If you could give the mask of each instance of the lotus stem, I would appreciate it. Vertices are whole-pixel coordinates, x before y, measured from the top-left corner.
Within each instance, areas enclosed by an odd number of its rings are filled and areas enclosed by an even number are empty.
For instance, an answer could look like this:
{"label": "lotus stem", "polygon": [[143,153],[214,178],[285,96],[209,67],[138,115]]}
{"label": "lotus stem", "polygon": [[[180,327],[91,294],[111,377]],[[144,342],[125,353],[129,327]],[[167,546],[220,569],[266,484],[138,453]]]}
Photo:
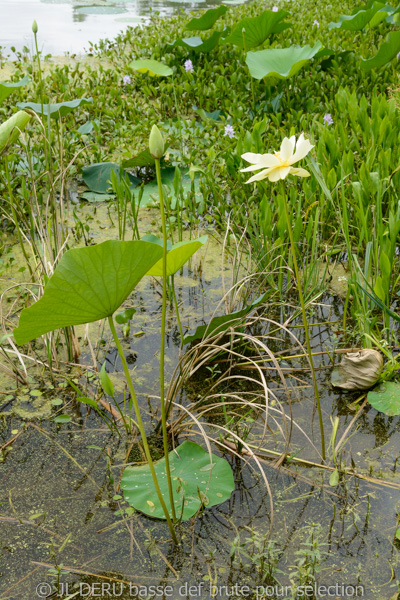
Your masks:
{"label": "lotus stem", "polygon": [[305,330],[306,342],[308,356],[312,373],[314,392],[317,405],[321,437],[321,452],[323,460],[325,461],[326,457],[324,428],[322,414],[319,392],[313,360],[313,356],[310,341],[308,324],[301,282],[300,274],[297,261],[296,250],[291,223],[289,215],[285,191],[284,185],[282,185],[282,191],[284,203],[284,207],[289,236],[293,259],[293,263],[294,267],[302,313],[304,329]]}
{"label": "lotus stem", "polygon": [[179,307],[176,295],[175,287],[174,282],[174,275],[172,275],[171,278],[171,290],[174,303],[175,307],[176,316],[180,334],[181,342],[181,350],[184,344],[184,338],[182,326],[180,317],[179,312]]}
{"label": "lotus stem", "polygon": [[162,224],[163,244],[163,258],[162,265],[163,269],[162,286],[162,309],[161,330],[160,353],[160,396],[161,412],[162,428],[165,462],[169,496],[172,514],[173,522],[176,521],[172,484],[169,461],[169,457],[168,436],[166,424],[165,391],[164,369],[165,357],[165,334],[166,316],[167,294],[167,235],[163,193],[160,163],[160,159],[155,158],[156,172],[160,202],[160,207]]}
{"label": "lotus stem", "polygon": [[119,353],[121,359],[124,372],[130,393],[136,416],[137,424],[142,440],[145,454],[148,462],[156,492],[164,513],[169,529],[174,542],[178,544],[176,533],[158,483],[153,461],[151,457],[150,451],[145,431],[136,394],[133,385],[129,370],[123,350],[117,334],[112,316],[108,316],[108,320],[109,326]]}

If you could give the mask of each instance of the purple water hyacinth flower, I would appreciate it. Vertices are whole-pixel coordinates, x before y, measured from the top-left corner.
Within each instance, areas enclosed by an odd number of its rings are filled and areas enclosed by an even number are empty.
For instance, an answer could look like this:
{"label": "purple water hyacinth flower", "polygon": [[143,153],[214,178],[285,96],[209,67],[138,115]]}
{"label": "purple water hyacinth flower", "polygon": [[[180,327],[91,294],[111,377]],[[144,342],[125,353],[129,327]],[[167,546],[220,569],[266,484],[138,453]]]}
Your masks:
{"label": "purple water hyacinth flower", "polygon": [[123,83],[124,85],[128,85],[131,84],[131,79],[130,75],[126,74],[128,75],[124,75],[123,79]]}
{"label": "purple water hyacinth flower", "polygon": [[186,72],[188,72],[193,73],[194,69],[192,61],[189,59],[185,61],[184,66]]}
{"label": "purple water hyacinth flower", "polygon": [[313,26],[316,26],[318,30],[320,28],[320,24],[319,24],[318,20],[315,19],[313,23]]}
{"label": "purple water hyacinth flower", "polygon": [[273,12],[278,12],[279,10],[280,9],[276,6],[275,5],[272,9]]}
{"label": "purple water hyacinth flower", "polygon": [[228,136],[231,139],[235,137],[235,133],[233,128],[232,125],[228,124],[225,126],[224,135],[224,136]]}
{"label": "purple water hyacinth flower", "polygon": [[327,125],[329,125],[333,124],[333,120],[331,115],[332,114],[328,113],[324,115],[323,119]]}
{"label": "purple water hyacinth flower", "polygon": [[396,55],[397,61],[398,61],[400,56],[400,52]]}

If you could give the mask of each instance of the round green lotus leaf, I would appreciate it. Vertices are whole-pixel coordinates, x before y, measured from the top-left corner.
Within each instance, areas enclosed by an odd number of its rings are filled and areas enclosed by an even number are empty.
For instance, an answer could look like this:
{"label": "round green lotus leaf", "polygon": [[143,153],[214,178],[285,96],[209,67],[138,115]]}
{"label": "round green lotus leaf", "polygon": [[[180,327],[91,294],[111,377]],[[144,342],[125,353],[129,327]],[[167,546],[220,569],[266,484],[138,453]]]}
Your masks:
{"label": "round green lotus leaf", "polygon": [[162,76],[166,77],[172,75],[173,72],[172,69],[163,63],[152,59],[142,59],[138,60],[134,60],[128,65],[135,70],[142,73],[147,73],[151,76]]}
{"label": "round green lotus leaf", "polygon": [[400,415],[400,382],[383,382],[376,388],[368,393],[368,402],[378,411],[390,416]]}
{"label": "round green lotus leaf", "polygon": [[257,79],[262,79],[265,77],[276,77],[282,79],[290,78],[294,75],[323,48],[321,44],[318,40],[313,47],[307,46],[302,47],[292,46],[288,48],[277,48],[267,49],[255,52],[248,52],[246,58],[246,63],[249,68],[251,76]]}
{"label": "round green lotus leaf", "polygon": [[[195,515],[201,506],[208,507],[217,505],[229,499],[234,488],[234,481],[231,467],[225,459],[212,455],[212,466],[209,453],[196,443],[190,441],[186,441],[169,453],[170,466],[173,488],[175,511],[178,519],[186,520]],[[165,519],[163,511],[155,490],[149,466],[126,467],[121,482],[121,486],[126,501],[137,510],[149,516],[160,519]],[[155,469],[162,494],[168,509],[171,515],[168,489],[168,483],[165,468],[165,458],[155,462]]]}

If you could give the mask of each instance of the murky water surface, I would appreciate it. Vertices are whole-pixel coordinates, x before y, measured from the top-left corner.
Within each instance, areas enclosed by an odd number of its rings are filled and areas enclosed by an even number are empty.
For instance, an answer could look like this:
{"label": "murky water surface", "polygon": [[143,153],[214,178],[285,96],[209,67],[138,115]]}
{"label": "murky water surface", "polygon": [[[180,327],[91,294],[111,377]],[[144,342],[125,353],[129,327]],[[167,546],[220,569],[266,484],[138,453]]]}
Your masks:
{"label": "murky water surface", "polygon": [[[290,598],[290,595],[262,595],[260,587],[269,583],[259,575],[264,550],[259,541],[268,534],[271,523],[278,564],[277,580],[283,585],[300,582],[298,564],[301,551],[310,547],[311,531],[318,537],[317,549],[323,559],[317,576],[319,584],[335,586],[337,598],[350,598],[343,586],[362,585],[367,600],[388,600],[395,592],[394,580],[400,577],[399,553],[394,538],[400,501],[399,490],[350,477],[335,489],[328,485],[329,474],[314,468],[295,469],[290,464],[278,472],[269,462],[264,465],[274,503],[273,515],[266,489],[253,467],[229,455],[237,486],[229,501],[204,512],[198,519],[183,523],[180,528],[181,546],[172,546],[166,525],[137,514],[125,515],[126,504],[115,493],[131,440],[117,437],[82,404],[73,404],[71,394],[62,387],[63,377],[56,377],[53,390],[43,386],[42,396],[33,398],[28,387],[0,392],[0,447],[23,428],[25,421],[36,412],[53,418],[61,408],[49,402],[56,397],[63,401],[62,410],[73,416],[70,423],[59,425],[52,420],[33,421],[7,449],[0,467],[0,600],[17,600],[50,597],[51,584],[59,583],[59,597],[166,598]],[[139,310],[132,325],[132,336],[123,343],[149,429],[157,420],[159,322],[161,314],[160,287],[148,278],[128,301]],[[399,455],[399,419],[379,415],[375,410],[366,408],[358,421],[358,431],[345,445],[341,460],[349,465],[352,459],[362,473],[398,483],[397,462]],[[220,244],[212,240],[176,280],[183,326],[189,331],[209,319],[222,295]],[[328,439],[331,429],[329,414],[340,415],[340,436],[355,416],[348,408],[349,397],[332,391],[329,384],[330,362],[327,354],[316,360]],[[293,388],[292,416],[318,447],[317,418],[312,421],[313,407],[309,377],[300,370],[287,378]],[[314,349],[332,349],[332,334],[341,315],[341,302],[325,294],[314,316],[313,340]],[[88,329],[92,340],[104,339],[98,354],[99,365],[104,359],[122,403],[124,386],[121,365],[107,334],[94,324]],[[167,356],[167,380],[179,359],[179,334],[171,311]],[[116,235],[105,208],[99,208],[91,225],[97,241]],[[318,455],[299,430],[293,433],[292,448],[302,456],[316,461]],[[183,390],[180,399],[185,404],[204,388],[204,377]],[[283,448],[278,434],[267,432],[264,446],[274,450]],[[292,347],[288,334],[276,333],[275,352]],[[156,214],[146,210],[142,229],[154,228]],[[69,374],[80,385],[85,386],[84,367]],[[89,348],[83,344],[82,364],[92,362]],[[270,387],[279,388],[275,372],[267,374]],[[294,363],[284,361],[280,365],[287,368]],[[149,590],[149,586],[158,586],[158,592]],[[248,596],[245,586],[254,591]]]}

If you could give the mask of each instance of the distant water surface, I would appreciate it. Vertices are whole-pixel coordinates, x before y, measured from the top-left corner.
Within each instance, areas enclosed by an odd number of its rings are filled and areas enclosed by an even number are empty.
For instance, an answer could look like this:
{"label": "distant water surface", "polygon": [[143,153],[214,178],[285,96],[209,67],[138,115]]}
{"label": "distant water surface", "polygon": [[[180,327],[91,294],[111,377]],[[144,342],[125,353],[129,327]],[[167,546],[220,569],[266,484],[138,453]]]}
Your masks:
{"label": "distant water surface", "polygon": [[[0,20],[1,24],[0,43],[3,54],[12,56],[11,46],[21,53],[24,46],[32,50],[33,45],[32,22],[36,20],[39,27],[40,48],[45,54],[62,55],[66,53],[82,53],[90,47],[89,41],[93,44],[104,38],[113,38],[122,30],[140,23],[145,24],[152,11],[156,11],[165,16],[172,15],[179,7],[189,11],[220,4],[220,0],[196,0],[192,1],[180,0],[0,0]],[[227,3],[236,3],[236,0],[231,0]]]}

